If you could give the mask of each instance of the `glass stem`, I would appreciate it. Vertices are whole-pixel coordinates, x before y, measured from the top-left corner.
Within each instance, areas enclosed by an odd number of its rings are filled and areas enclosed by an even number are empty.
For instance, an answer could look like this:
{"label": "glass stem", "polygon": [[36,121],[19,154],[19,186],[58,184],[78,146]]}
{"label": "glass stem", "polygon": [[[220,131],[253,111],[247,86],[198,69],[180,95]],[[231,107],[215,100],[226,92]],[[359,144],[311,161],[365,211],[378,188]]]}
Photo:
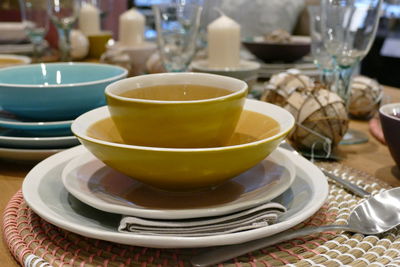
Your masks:
{"label": "glass stem", "polygon": [[61,52],[61,55],[60,60],[66,62],[71,61],[70,52],[71,48],[70,39],[70,28],[60,28],[58,29],[59,37],[59,44]]}
{"label": "glass stem", "polygon": [[338,66],[338,73],[335,86],[336,86],[336,93],[343,99],[345,104],[346,110],[348,110],[350,102],[351,89],[350,84],[351,86],[351,78],[354,71],[354,65],[350,66],[348,66],[344,67]]}
{"label": "glass stem", "polygon": [[39,48],[40,44],[36,43],[33,43],[33,55],[32,53],[33,59],[33,63],[41,62],[40,61],[40,55]]}
{"label": "glass stem", "polygon": [[326,87],[329,90],[333,90],[333,88],[332,88],[334,84],[336,79],[335,75],[336,73],[334,70],[330,69],[323,69],[321,73],[320,80]]}

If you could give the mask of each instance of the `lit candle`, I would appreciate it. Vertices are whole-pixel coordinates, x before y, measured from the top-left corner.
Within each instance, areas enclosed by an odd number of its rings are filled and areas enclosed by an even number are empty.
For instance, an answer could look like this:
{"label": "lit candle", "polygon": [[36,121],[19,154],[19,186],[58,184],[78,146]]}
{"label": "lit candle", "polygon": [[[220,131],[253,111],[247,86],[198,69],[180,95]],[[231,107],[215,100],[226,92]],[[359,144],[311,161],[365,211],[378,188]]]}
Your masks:
{"label": "lit candle", "polygon": [[240,25],[233,20],[223,14],[222,16],[217,19],[210,24],[207,29],[208,33],[207,35],[208,39],[208,61],[209,67],[218,68],[233,68],[239,66],[240,58]]}
{"label": "lit candle", "polygon": [[119,18],[119,42],[121,46],[134,46],[142,43],[144,39],[144,33],[145,17],[139,12],[135,9],[130,9],[122,14]]}
{"label": "lit candle", "polygon": [[93,5],[89,3],[83,3],[79,13],[79,28],[86,36],[98,34],[100,31],[100,12],[98,8]]}

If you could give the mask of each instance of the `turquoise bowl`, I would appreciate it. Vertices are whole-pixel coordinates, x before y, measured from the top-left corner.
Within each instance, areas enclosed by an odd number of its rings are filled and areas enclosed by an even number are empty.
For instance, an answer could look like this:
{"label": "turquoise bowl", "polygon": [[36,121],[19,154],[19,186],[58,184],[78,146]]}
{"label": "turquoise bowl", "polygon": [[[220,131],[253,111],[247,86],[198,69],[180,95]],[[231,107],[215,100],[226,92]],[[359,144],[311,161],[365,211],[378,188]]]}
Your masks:
{"label": "turquoise bowl", "polygon": [[69,62],[67,63],[47,63],[19,66],[0,69],[0,105],[2,109],[10,112],[20,117],[46,121],[63,120],[69,120],[73,119],[89,110],[105,105],[105,98],[104,91],[107,85],[126,77],[129,72],[125,69],[114,65],[91,63],[77,63]]}

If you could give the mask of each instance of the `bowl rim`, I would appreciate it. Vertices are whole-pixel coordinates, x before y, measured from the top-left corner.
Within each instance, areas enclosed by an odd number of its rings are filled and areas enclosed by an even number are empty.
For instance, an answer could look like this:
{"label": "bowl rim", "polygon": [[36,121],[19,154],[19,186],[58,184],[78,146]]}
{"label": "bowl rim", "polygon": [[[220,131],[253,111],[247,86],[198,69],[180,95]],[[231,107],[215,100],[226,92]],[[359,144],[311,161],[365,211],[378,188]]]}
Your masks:
{"label": "bowl rim", "polygon": [[291,37],[298,40],[291,41],[293,42],[284,43],[267,41],[263,40],[259,41],[256,41],[255,38],[262,38],[262,36],[255,36],[248,38],[243,39],[241,42],[244,44],[257,44],[264,45],[291,46],[310,46],[311,44],[311,37],[310,37],[306,35],[292,35]]}
{"label": "bowl rim", "polygon": [[395,102],[397,103],[392,103],[386,104],[382,106],[379,108],[379,112],[381,115],[386,117],[392,120],[394,120],[400,122],[400,118],[392,115],[388,114],[387,110],[392,109],[396,107],[400,110],[400,102]]}
{"label": "bowl rim", "polygon": [[[30,64],[31,62],[31,58],[27,56],[12,54],[5,54],[1,53],[0,56],[0,58],[15,59],[16,59],[23,61],[19,64]],[[15,65],[11,66],[14,67],[14,66]],[[15,66],[17,66],[16,64]]]}
{"label": "bowl rim", "polygon": [[128,70],[122,67],[114,65],[101,63],[77,62],[58,62],[54,63],[42,63],[21,65],[2,68],[0,70],[0,75],[4,71],[9,71],[15,69],[30,68],[38,66],[47,65],[55,66],[58,65],[63,66],[67,65],[72,66],[72,65],[87,66],[100,66],[112,68],[122,70],[122,73],[118,75],[103,79],[94,81],[83,82],[79,82],[63,84],[58,84],[60,85],[54,84],[47,85],[41,84],[17,84],[0,82],[0,87],[4,87],[25,88],[29,87],[32,88],[59,88],[79,86],[83,86],[92,85],[100,83],[108,82],[126,77],[128,73]]}
{"label": "bowl rim", "polygon": [[[239,96],[246,93],[248,90],[248,84],[241,80],[236,78],[220,75],[207,73],[193,72],[184,72],[180,73],[164,73],[148,74],[131,77],[126,79],[120,80],[108,85],[105,89],[105,96],[115,99],[119,101],[123,101],[133,103],[160,104],[168,105],[181,104],[191,104],[208,102],[221,101]],[[196,100],[180,100],[172,101],[160,100],[144,99],[124,97],[117,94],[111,91],[117,86],[122,83],[132,82],[132,84],[135,80],[146,79],[151,80],[152,78],[163,77],[161,76],[176,77],[182,76],[186,77],[195,76],[209,77],[213,78],[222,79],[238,84],[239,89],[228,94],[222,96],[204,99]],[[176,81],[176,83],[168,83],[171,84],[183,84]]]}
{"label": "bowl rim", "polygon": [[[288,134],[293,128],[295,124],[295,119],[291,113],[283,108],[273,104],[257,100],[245,99],[249,106],[264,105],[266,110],[269,107],[284,113],[288,120],[289,121],[283,122],[278,121],[281,127],[286,126],[273,136],[247,143],[236,145],[218,147],[198,148],[175,148],[153,147],[133,145],[110,142],[87,136],[87,130],[89,126],[85,126],[83,130],[78,128],[77,124],[91,114],[103,113],[109,108],[106,106],[101,107],[87,112],[75,119],[71,126],[71,130],[75,136],[86,141],[102,145],[120,148],[140,150],[145,151],[168,152],[186,153],[189,152],[205,152],[234,150],[240,148],[256,146],[263,143],[276,140]],[[101,118],[91,122],[91,126],[105,117],[101,117]],[[244,110],[247,108],[245,103]],[[269,116],[273,118],[270,114]]]}
{"label": "bowl rim", "polygon": [[116,41],[113,45],[106,45],[106,48],[110,50],[114,49],[115,50],[128,53],[135,52],[145,52],[149,50],[156,50],[157,48],[157,44],[153,42],[148,41],[144,41],[144,42],[138,45],[133,46],[129,46],[123,45]]}
{"label": "bowl rim", "polygon": [[202,60],[195,60],[191,63],[191,67],[196,70],[205,71],[209,71],[238,72],[242,72],[255,71],[261,68],[261,64],[255,61],[245,60],[241,59],[238,67],[225,67],[221,68],[215,67],[208,67],[208,61],[204,59]]}

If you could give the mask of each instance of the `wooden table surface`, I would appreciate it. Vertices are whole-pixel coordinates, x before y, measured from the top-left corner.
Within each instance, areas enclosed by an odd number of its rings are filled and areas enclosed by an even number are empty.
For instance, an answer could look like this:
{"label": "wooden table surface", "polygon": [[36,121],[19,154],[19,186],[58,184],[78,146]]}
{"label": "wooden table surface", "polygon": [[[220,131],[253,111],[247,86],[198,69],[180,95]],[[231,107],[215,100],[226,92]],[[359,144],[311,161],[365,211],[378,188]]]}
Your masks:
{"label": "wooden table surface", "polygon": [[[400,186],[400,173],[389,153],[388,149],[374,138],[369,132],[368,123],[364,121],[351,121],[350,127],[368,133],[370,142],[362,144],[342,146],[339,147],[340,154],[343,158],[340,163],[362,170],[393,186]],[[21,187],[24,177],[35,164],[25,164],[11,163],[0,159],[0,212],[2,213],[9,200]],[[2,242],[0,242],[0,266],[18,266],[17,262],[13,259],[2,237]],[[400,102],[400,89],[385,87],[385,95],[390,96],[390,102]]]}

